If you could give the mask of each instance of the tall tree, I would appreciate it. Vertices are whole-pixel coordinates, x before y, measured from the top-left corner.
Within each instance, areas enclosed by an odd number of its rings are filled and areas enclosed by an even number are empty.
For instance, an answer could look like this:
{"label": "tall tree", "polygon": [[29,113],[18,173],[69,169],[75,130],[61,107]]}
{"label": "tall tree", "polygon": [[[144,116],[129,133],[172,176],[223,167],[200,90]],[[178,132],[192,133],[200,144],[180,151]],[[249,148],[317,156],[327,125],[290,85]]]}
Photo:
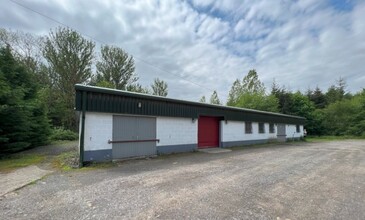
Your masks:
{"label": "tall tree", "polygon": [[231,88],[228,96],[227,105],[229,106],[233,106],[237,105],[239,98],[243,93],[243,88],[239,79],[236,79],[233,84]]}
{"label": "tall tree", "polygon": [[212,104],[221,105],[221,104],[220,100],[216,91],[214,91],[210,98],[210,104]]}
{"label": "tall tree", "polygon": [[326,105],[326,96],[322,93],[321,89],[317,86],[314,91],[312,91],[306,95],[309,97],[309,98],[314,104],[317,109],[323,109]]}
{"label": "tall tree", "polygon": [[277,83],[275,78],[274,78],[272,83],[271,90],[271,94],[274,95],[280,92],[281,88],[280,87]]}
{"label": "tall tree", "polygon": [[45,104],[40,102],[39,100],[36,82],[31,74],[22,63],[16,60],[12,55],[9,45],[5,48],[0,48],[0,153],[7,153],[17,151],[29,147],[44,144],[47,142],[50,129],[46,113],[46,108]]}
{"label": "tall tree", "polygon": [[334,103],[338,101],[340,101],[345,97],[346,91],[346,86],[347,88],[346,82],[341,76],[337,81],[336,79],[336,84],[329,87],[327,92],[326,95],[326,100],[328,104]]}
{"label": "tall tree", "polygon": [[199,102],[204,103],[206,103],[206,98],[207,97],[203,96],[199,99]]}
{"label": "tall tree", "polygon": [[250,93],[263,94],[265,93],[265,87],[263,83],[258,79],[258,75],[255,69],[251,70],[250,70],[247,75],[243,78],[242,83],[242,87],[244,92]]}
{"label": "tall tree", "polygon": [[292,100],[291,99],[291,93],[288,91],[287,91],[285,87],[281,87],[276,84],[275,83],[275,88],[273,83],[273,89],[272,87],[271,95],[273,95],[277,98],[278,102],[278,112],[285,114],[290,114],[291,111],[290,108]]}
{"label": "tall tree", "polygon": [[134,61],[133,57],[128,55],[129,54],[119,47],[110,46],[106,45],[101,47],[101,60],[97,61],[96,65],[97,71],[96,80],[96,84],[105,81],[113,85],[114,89],[125,90],[127,89],[129,85],[133,85],[138,79],[135,73],[135,68]]}
{"label": "tall tree", "polygon": [[40,86],[48,87],[50,82],[48,76],[44,69],[42,53],[43,39],[42,37],[28,33],[20,31],[13,31],[0,28],[0,46],[10,45],[14,57],[17,61],[21,62],[40,84]]}
{"label": "tall tree", "polygon": [[152,90],[152,94],[154,95],[166,97],[168,94],[168,86],[166,82],[162,80],[159,79],[159,78],[155,78],[157,79],[154,79],[154,83],[151,86]]}
{"label": "tall tree", "polygon": [[76,119],[74,115],[74,104],[75,94],[74,85],[78,83],[87,83],[90,79],[92,74],[91,70],[94,53],[94,49],[95,45],[94,42],[87,40],[78,33],[70,29],[61,27],[52,32],[46,37],[43,52],[44,57],[48,63],[48,67],[53,71],[52,80],[54,84],[54,89],[59,91],[60,100],[63,104],[59,105],[64,107],[64,113],[62,119],[63,124],[66,128],[76,130]]}
{"label": "tall tree", "polygon": [[277,98],[273,95],[265,95],[265,87],[263,83],[259,79],[256,70],[250,70],[247,75],[243,77],[242,82],[237,79],[233,84],[229,93],[227,105],[229,106],[233,106],[253,109],[266,111],[270,111],[277,112],[278,110],[278,102]]}

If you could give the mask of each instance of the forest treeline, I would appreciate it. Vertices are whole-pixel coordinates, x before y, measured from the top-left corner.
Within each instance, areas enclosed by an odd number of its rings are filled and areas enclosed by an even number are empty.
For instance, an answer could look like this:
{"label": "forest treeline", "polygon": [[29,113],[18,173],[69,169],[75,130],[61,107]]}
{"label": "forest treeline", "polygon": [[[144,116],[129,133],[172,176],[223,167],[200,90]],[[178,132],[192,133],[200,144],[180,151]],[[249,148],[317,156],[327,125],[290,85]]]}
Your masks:
{"label": "forest treeline", "polygon": [[[148,87],[144,87],[140,84],[133,57],[127,53],[121,48],[109,45],[102,45],[97,48],[95,42],[85,38],[79,33],[68,28],[59,27],[42,36],[0,28],[0,153],[9,153],[31,147],[45,144],[52,140],[77,138],[77,132],[78,117],[74,109],[75,92],[74,85],[78,83],[162,96],[168,96],[168,86],[166,82],[157,78]],[[346,82],[341,78],[325,92],[317,87],[304,93],[291,91],[274,83],[269,94],[263,83],[259,79],[256,70],[251,70],[242,79],[234,81],[228,96],[227,105],[301,116],[307,119],[306,129],[310,135],[350,135],[365,136],[365,90],[353,94],[346,91]],[[208,101],[213,104],[222,104],[215,90]],[[206,102],[205,97],[201,97],[200,102]]]}
{"label": "forest treeline", "polygon": [[[239,107],[280,113],[305,117],[307,120],[305,127],[309,135],[327,135],[344,136],[344,135],[365,137],[365,89],[354,94],[347,91],[346,81],[341,77],[334,82],[326,91],[322,91],[317,85],[314,89],[309,89],[304,93],[299,91],[293,92],[277,84],[274,79],[271,88],[271,92],[267,93],[267,89],[259,79],[256,70],[251,70],[240,80],[238,79],[234,81],[228,96],[227,106]],[[216,91],[214,91],[210,99],[210,103],[215,104],[221,104]],[[206,99],[204,96],[199,100],[204,103]]]}
{"label": "forest treeline", "polygon": [[95,42],[85,38],[77,32],[68,28],[60,27],[50,31],[48,35],[40,36],[27,33],[0,28],[0,154],[5,154],[31,147],[46,144],[51,140],[64,139],[74,139],[78,137],[77,133],[78,118],[74,110],[75,94],[74,85],[78,83],[143,93],[147,93],[160,96],[168,96],[168,86],[166,82],[157,78],[151,83],[150,87],[144,87],[138,82],[139,78],[135,71],[134,59],[121,48],[109,45],[102,45],[98,49]]}

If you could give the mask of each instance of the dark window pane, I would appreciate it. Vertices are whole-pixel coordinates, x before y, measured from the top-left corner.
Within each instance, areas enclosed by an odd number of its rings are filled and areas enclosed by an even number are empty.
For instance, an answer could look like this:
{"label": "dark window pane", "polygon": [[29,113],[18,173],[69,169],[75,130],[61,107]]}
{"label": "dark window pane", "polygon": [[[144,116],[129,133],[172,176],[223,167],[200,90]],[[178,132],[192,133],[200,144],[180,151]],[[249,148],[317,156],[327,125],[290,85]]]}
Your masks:
{"label": "dark window pane", "polygon": [[265,133],[265,130],[264,123],[259,123],[259,133]]}
{"label": "dark window pane", "polygon": [[245,133],[250,134],[252,133],[252,123],[250,122],[245,122]]}

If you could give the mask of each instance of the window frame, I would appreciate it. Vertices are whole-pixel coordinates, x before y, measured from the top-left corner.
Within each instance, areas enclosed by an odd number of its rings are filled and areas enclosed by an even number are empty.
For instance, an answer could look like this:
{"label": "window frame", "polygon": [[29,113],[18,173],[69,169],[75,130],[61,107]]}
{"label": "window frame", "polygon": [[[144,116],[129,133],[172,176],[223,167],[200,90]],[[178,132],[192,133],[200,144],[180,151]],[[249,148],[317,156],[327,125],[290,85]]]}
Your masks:
{"label": "window frame", "polygon": [[269,123],[269,133],[272,133],[270,134],[275,133],[275,124],[273,123]]}
{"label": "window frame", "polygon": [[296,125],[296,133],[300,133],[301,132],[300,125]]}
{"label": "window frame", "polygon": [[245,121],[245,134],[252,134],[253,132],[252,126],[252,122]]}
{"label": "window frame", "polygon": [[258,125],[258,133],[261,134],[265,134],[265,123],[261,122],[259,122]]}

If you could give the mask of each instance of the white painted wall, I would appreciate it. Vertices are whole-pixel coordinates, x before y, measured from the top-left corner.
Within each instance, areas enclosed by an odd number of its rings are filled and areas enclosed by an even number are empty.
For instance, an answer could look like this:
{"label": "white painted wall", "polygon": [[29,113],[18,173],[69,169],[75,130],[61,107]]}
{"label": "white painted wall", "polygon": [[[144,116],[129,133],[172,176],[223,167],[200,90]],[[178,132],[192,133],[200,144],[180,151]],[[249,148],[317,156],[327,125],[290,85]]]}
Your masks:
{"label": "white painted wall", "polygon": [[302,136],[303,136],[303,125],[300,125],[300,133],[296,132],[296,125],[289,124],[287,125],[286,126],[286,136],[287,134],[286,138],[290,138],[288,139],[295,137],[293,138],[298,138]]}
{"label": "white painted wall", "polygon": [[95,150],[108,149],[112,149],[112,144],[108,144],[108,140],[112,140],[113,117],[112,114],[104,113],[86,112],[85,119],[85,137],[84,142],[85,150]]}
{"label": "white painted wall", "polygon": [[[156,117],[156,137],[161,141],[156,145],[159,146],[189,144],[197,144],[198,124],[196,119],[193,123],[191,118],[161,117]],[[104,113],[86,112],[85,123],[85,140],[84,142],[85,150],[91,150],[112,149],[112,145],[108,144],[108,140],[112,140],[113,116],[112,114]],[[245,134],[245,123],[238,121],[220,121],[221,142],[235,141],[258,140],[276,138],[277,128],[275,124],[275,133],[269,133],[269,123],[265,123],[265,133],[261,134],[258,131],[258,122],[252,122],[252,134]],[[296,125],[286,125],[286,130],[287,138],[298,138],[303,136],[303,127],[301,124],[299,133],[296,132]]]}
{"label": "white painted wall", "polygon": [[197,128],[198,122],[196,119],[193,123],[191,118],[187,118],[165,117],[157,117],[156,124],[157,125],[156,132],[156,138],[161,140],[157,144],[157,146],[173,145],[188,144],[197,144]]}
{"label": "white painted wall", "polygon": [[226,121],[222,121],[221,124],[221,138],[223,142],[237,141],[254,140],[259,140],[272,138],[276,138],[276,134],[277,130],[275,125],[275,133],[269,133],[269,123],[265,123],[265,133],[259,133],[258,128],[258,123],[256,122],[252,122],[252,133],[250,134],[246,134],[245,131],[245,122],[239,121],[227,121],[227,123],[224,122]]}

